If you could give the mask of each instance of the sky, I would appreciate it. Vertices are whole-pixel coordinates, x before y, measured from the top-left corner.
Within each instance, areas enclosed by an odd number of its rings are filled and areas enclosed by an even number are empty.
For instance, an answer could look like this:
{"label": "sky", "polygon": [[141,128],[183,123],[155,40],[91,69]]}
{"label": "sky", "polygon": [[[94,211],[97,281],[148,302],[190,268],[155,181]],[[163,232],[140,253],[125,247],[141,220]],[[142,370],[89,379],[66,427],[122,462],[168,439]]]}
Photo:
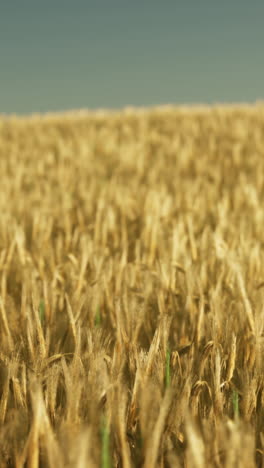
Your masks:
{"label": "sky", "polygon": [[25,114],[82,109],[117,109],[133,106],[141,107],[168,104],[176,105],[251,102],[264,99],[264,0],[103,0],[0,0],[0,114]]}

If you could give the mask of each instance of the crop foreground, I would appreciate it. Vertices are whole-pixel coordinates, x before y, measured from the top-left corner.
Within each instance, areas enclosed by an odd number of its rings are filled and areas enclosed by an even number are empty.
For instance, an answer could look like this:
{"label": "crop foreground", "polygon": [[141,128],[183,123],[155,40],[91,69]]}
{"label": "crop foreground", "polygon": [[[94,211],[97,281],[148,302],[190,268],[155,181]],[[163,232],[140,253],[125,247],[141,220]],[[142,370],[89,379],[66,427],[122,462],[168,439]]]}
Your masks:
{"label": "crop foreground", "polygon": [[264,185],[264,105],[242,106],[193,108],[159,108],[151,110],[89,113],[85,112],[29,118],[0,117],[0,130],[0,467],[69,467],[187,467],[261,467],[264,459],[264,376],[263,352],[264,302],[263,207]]}

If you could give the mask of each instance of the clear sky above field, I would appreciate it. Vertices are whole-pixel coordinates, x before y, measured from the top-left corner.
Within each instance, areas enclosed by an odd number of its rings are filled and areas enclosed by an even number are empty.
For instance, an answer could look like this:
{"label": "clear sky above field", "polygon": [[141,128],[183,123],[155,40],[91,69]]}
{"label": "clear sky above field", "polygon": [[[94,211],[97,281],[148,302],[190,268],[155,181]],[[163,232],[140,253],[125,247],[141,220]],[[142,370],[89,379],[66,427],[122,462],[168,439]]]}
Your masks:
{"label": "clear sky above field", "polygon": [[86,108],[119,108],[127,106],[149,106],[170,103],[174,104],[228,102],[251,102],[264,99],[264,0],[258,0],[200,0],[92,0],[2,0],[0,4],[0,113],[25,113]]}

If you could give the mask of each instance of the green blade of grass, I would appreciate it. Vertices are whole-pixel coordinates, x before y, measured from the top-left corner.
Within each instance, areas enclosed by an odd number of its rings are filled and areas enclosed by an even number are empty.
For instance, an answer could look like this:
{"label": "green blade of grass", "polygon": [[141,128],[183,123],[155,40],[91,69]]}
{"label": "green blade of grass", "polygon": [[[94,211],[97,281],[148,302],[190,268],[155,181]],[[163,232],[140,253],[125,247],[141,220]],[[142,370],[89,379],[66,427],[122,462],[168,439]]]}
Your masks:
{"label": "green blade of grass", "polygon": [[39,304],[39,316],[40,318],[41,324],[43,327],[45,320],[45,304],[43,300],[41,300]]}
{"label": "green blade of grass", "polygon": [[234,390],[232,395],[232,399],[233,405],[234,416],[236,419],[239,418],[239,397],[238,392]]}
{"label": "green blade of grass", "polygon": [[94,321],[94,325],[97,327],[99,327],[101,324],[101,319],[100,306],[97,306],[96,313]]}
{"label": "green blade of grass", "polygon": [[102,450],[101,467],[104,468],[111,468],[110,446],[110,434],[109,425],[105,419],[103,417],[101,431]]}
{"label": "green blade of grass", "polygon": [[169,347],[166,352],[166,361],[165,378],[165,386],[167,389],[170,385],[171,381],[171,370],[170,365],[171,355]]}

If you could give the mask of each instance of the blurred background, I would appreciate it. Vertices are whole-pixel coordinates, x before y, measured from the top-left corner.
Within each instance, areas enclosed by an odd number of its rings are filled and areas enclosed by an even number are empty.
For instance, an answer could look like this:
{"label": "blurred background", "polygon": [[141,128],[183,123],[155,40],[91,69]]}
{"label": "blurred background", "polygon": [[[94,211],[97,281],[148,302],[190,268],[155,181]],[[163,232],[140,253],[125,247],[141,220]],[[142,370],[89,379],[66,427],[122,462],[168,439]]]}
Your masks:
{"label": "blurred background", "polygon": [[224,0],[220,2],[209,0],[191,0],[187,2],[176,0],[86,0],[62,1],[10,0],[1,2],[0,11],[0,114],[13,113],[22,114],[79,109],[120,108],[131,106],[153,106],[165,104],[182,104],[252,102],[264,99],[264,1]]}

